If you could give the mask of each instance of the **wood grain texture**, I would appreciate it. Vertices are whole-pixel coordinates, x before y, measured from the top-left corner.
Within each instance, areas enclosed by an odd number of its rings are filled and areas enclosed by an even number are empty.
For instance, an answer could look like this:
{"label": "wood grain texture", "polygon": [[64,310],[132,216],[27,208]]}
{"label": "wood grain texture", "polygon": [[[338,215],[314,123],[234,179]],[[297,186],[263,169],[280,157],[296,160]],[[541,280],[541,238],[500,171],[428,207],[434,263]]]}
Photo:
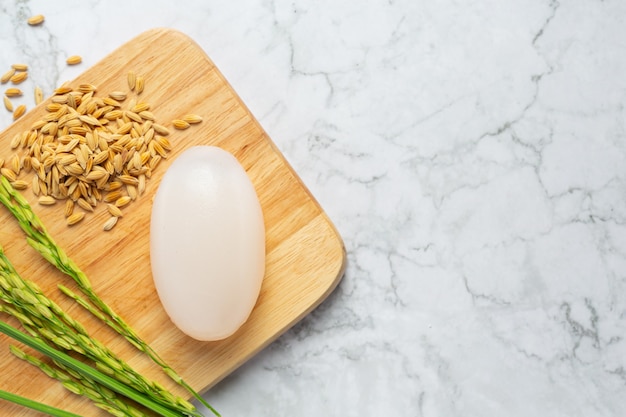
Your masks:
{"label": "wood grain texture", "polygon": [[[125,210],[125,215],[111,232],[102,232],[102,225],[108,216],[104,204],[77,226],[66,227],[61,206],[41,207],[29,189],[23,192],[56,241],[89,276],[97,292],[196,389],[202,393],[257,353],[311,311],[332,292],[343,275],[345,264],[345,250],[340,237],[324,212],[253,116],[204,52],[184,34],[168,29],[155,29],[144,33],[121,47],[70,83],[76,88],[80,83],[96,84],[100,96],[115,90],[128,91],[126,75],[130,69],[145,77],[146,85],[140,100],[150,103],[158,122],[171,127],[172,120],[188,113],[200,114],[205,121],[184,131],[174,131],[169,138],[173,145],[171,156],[162,163],[148,182],[146,193]],[[173,326],[159,302],[151,277],[149,251],[149,223],[152,198],[168,165],[186,148],[198,144],[219,146],[234,154],[250,176],[261,202],[266,228],[266,272],[260,296],[251,317],[235,335],[220,342],[198,342],[184,335]],[[37,282],[48,296],[56,301],[90,330],[93,336],[101,340],[142,373],[162,383],[180,395],[188,396],[163,375],[160,370],[117,335],[90,317],[60,294],[55,285],[61,282],[73,289],[73,282],[48,264],[26,244],[23,234],[7,210],[0,207],[0,243],[20,273]],[[32,367],[14,358],[8,351],[10,340],[0,335],[0,388],[85,415],[107,415],[80,398],[70,393]],[[26,130],[45,113],[46,100],[0,135],[0,157],[8,159],[12,154],[8,144],[15,134]],[[40,415],[0,401],[0,415],[23,416]],[[3,315],[1,319],[16,323]]]}

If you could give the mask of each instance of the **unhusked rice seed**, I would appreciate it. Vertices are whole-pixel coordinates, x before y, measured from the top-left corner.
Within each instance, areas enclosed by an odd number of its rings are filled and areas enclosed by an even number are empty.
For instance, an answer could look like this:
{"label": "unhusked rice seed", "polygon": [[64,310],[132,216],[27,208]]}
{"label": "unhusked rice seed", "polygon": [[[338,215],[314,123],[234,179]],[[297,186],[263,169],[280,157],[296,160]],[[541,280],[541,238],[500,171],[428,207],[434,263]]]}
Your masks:
{"label": "unhusked rice seed", "polygon": [[142,102],[140,102],[136,104],[130,109],[134,112],[137,113],[143,112],[141,111],[146,111],[150,109],[150,105],[148,103]]}
{"label": "unhusked rice seed", "polygon": [[51,196],[41,196],[40,198],[39,196],[38,203],[41,205],[53,205],[56,203],[56,199]]}
{"label": "unhusked rice seed", "polygon": [[3,84],[7,83],[16,72],[14,68],[11,68],[11,69],[4,73],[0,78],[0,82]]}
{"label": "unhusked rice seed", "polygon": [[114,91],[114,92],[109,93],[109,97],[119,102],[119,101],[123,101],[125,100],[127,96],[126,93],[118,91]]}
{"label": "unhusked rice seed", "polygon": [[128,196],[122,196],[115,201],[115,206],[117,206],[119,208],[126,206],[127,204],[131,202],[131,198]]}
{"label": "unhusked rice seed", "polygon": [[66,221],[67,223],[67,225],[73,225],[81,221],[82,221],[85,216],[85,213],[83,212],[76,212],[78,213],[74,213],[68,217]]}
{"label": "unhusked rice seed", "polygon": [[69,65],[76,65],[81,63],[82,61],[82,57],[78,55],[75,55],[71,56],[66,59],[66,63]]}
{"label": "unhusked rice seed", "polygon": [[27,182],[23,180],[17,180],[13,182],[12,181],[12,186],[17,190],[25,190],[28,186],[28,182]]}
{"label": "unhusked rice seed", "polygon": [[118,217],[114,216],[112,216],[104,223],[103,228],[104,231],[110,231],[116,224],[118,220]]}
{"label": "unhusked rice seed", "polygon": [[94,210],[90,203],[88,201],[81,197],[76,202],[82,209],[86,211],[93,212]]}
{"label": "unhusked rice seed", "polygon": [[173,126],[177,129],[182,130],[186,129],[190,127],[190,124],[184,120],[176,119],[172,121]]}
{"label": "unhusked rice seed", "polygon": [[129,71],[127,74],[127,80],[128,86],[131,91],[135,89],[136,85],[136,75],[134,71]]}
{"label": "unhusked rice seed", "polygon": [[113,204],[107,204],[107,209],[109,213],[113,216],[118,217],[123,217],[123,214],[120,208]]}
{"label": "unhusked rice seed", "polygon": [[8,97],[17,97],[22,95],[23,94],[21,90],[18,88],[9,88],[5,91],[5,95]]}
{"label": "unhusked rice seed", "polygon": [[30,16],[32,17],[28,18],[27,23],[32,26],[40,25],[40,24],[44,22],[45,18],[43,15],[39,14],[38,15]]}
{"label": "unhusked rice seed", "polygon": [[0,174],[5,177],[10,181],[8,182],[13,182],[17,180],[17,176],[15,173],[15,172],[8,168],[0,168]]}
{"label": "unhusked rice seed", "polygon": [[165,126],[155,123],[154,123],[152,127],[157,134],[165,136],[169,135],[170,133],[169,128],[168,130]]}
{"label": "unhusked rice seed", "polygon": [[26,106],[23,104],[21,104],[14,110],[13,115],[13,120],[16,120],[23,115],[26,111]]}
{"label": "unhusked rice seed", "polygon": [[28,76],[28,72],[16,72],[10,79],[10,81],[14,84],[19,84],[26,80]]}
{"label": "unhusked rice seed", "polygon": [[182,120],[190,124],[196,124],[202,122],[203,120],[201,116],[194,114],[189,114],[182,117]]}
{"label": "unhusked rice seed", "polygon": [[137,76],[136,78],[135,91],[137,94],[141,94],[144,90],[145,84],[144,77],[142,76]]}
{"label": "unhusked rice seed", "polygon": [[5,108],[10,112],[13,112],[14,108],[12,103],[9,98],[5,95],[4,95],[3,99]]}
{"label": "unhusked rice seed", "polygon": [[11,163],[10,167],[17,176],[19,176],[22,167],[21,160],[18,154],[14,154],[11,158],[10,163]]}
{"label": "unhusked rice seed", "polygon": [[122,197],[122,195],[121,191],[117,190],[113,191],[110,191],[104,196],[103,201],[106,203],[115,203],[118,199]]}
{"label": "unhusked rice seed", "polygon": [[38,176],[34,175],[32,178],[31,187],[33,194],[38,196],[40,193],[39,180]]}
{"label": "unhusked rice seed", "polygon": [[73,200],[67,198],[65,206],[64,214],[66,218],[71,216],[73,213],[74,208],[75,204]]}
{"label": "unhusked rice seed", "polygon": [[41,88],[37,86],[34,91],[35,102],[36,104],[40,104],[43,100],[43,92]]}
{"label": "unhusked rice seed", "polygon": [[19,63],[14,63],[16,64],[12,64],[12,68],[16,70],[17,71],[28,71],[28,66],[27,64]]}

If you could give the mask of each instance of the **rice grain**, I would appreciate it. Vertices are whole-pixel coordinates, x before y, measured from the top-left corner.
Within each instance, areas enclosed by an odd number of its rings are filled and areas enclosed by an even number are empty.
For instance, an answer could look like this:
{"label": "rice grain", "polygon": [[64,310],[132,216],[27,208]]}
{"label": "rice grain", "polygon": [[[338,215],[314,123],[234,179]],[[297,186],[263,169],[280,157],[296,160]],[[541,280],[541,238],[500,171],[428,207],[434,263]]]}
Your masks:
{"label": "rice grain", "polygon": [[36,86],[34,90],[35,103],[38,104],[40,104],[43,100],[43,94],[42,89],[38,86]]}
{"label": "rice grain", "polygon": [[104,231],[110,231],[116,224],[118,220],[118,217],[114,216],[112,216],[104,223],[103,228]]}
{"label": "rice grain", "polygon": [[182,117],[183,118],[181,119],[190,124],[196,124],[202,122],[203,120],[201,116],[194,114],[189,114]]}
{"label": "rice grain", "polygon": [[144,77],[142,76],[137,76],[136,78],[135,91],[137,94],[141,94],[144,90],[145,84]]}
{"label": "rice grain", "polygon": [[119,208],[126,206],[127,204],[131,202],[131,198],[128,196],[122,196],[115,201],[115,206]]}
{"label": "rice grain", "polygon": [[22,95],[24,93],[18,88],[8,88],[7,90],[6,88],[5,95],[8,97],[18,97]]}
{"label": "rice grain", "polygon": [[5,177],[10,181],[8,182],[13,182],[17,180],[17,176],[14,171],[13,172],[10,168],[6,168],[2,167],[4,168],[0,168],[0,174]]}
{"label": "rice grain", "polygon": [[64,211],[64,215],[66,218],[71,216],[73,213],[74,208],[75,204],[73,200],[67,198]]}
{"label": "rice grain", "polygon": [[21,104],[14,110],[13,115],[13,120],[16,120],[22,116],[26,111],[26,106],[23,104]]}
{"label": "rice grain", "polygon": [[134,71],[129,71],[127,75],[127,81],[129,89],[132,91],[135,89],[136,85],[136,75]]}
{"label": "rice grain", "polygon": [[31,17],[27,19],[27,23],[32,26],[36,26],[41,24],[44,22],[45,18],[42,14],[38,14],[38,15],[31,16]]}
{"label": "rice grain", "polygon": [[118,91],[114,91],[114,92],[109,93],[109,97],[119,102],[119,101],[123,101],[125,100],[127,96],[126,93]]}
{"label": "rice grain", "polygon": [[7,110],[7,111],[12,112],[14,109],[13,105],[9,98],[5,94],[3,97],[4,105]]}
{"label": "rice grain", "polygon": [[66,59],[66,63],[69,65],[76,65],[81,63],[82,61],[82,57],[78,55],[72,55]]}
{"label": "rice grain", "polygon": [[14,63],[16,64],[12,64],[12,68],[16,70],[17,71],[28,71],[28,66],[27,64],[19,63]]}
{"label": "rice grain", "polygon": [[45,206],[53,205],[56,203],[56,199],[55,199],[51,196],[41,196],[40,198],[39,196],[38,203],[41,205],[47,205]]}
{"label": "rice grain", "polygon": [[173,126],[177,129],[182,130],[186,129],[190,127],[190,124],[186,121],[180,119],[176,119],[172,121]]}
{"label": "rice grain", "polygon": [[27,182],[23,180],[17,180],[13,182],[12,181],[12,186],[17,190],[25,190],[28,186],[28,182]]}
{"label": "rice grain", "polygon": [[28,72],[16,72],[15,74],[10,77],[10,81],[14,84],[19,84],[26,80],[28,76]]}
{"label": "rice grain", "polygon": [[16,72],[14,68],[11,68],[11,69],[4,73],[0,78],[0,82],[3,84],[7,83]]}
{"label": "rice grain", "polygon": [[71,214],[66,220],[67,224],[68,225],[70,226],[82,221],[85,216],[85,212],[79,212]]}

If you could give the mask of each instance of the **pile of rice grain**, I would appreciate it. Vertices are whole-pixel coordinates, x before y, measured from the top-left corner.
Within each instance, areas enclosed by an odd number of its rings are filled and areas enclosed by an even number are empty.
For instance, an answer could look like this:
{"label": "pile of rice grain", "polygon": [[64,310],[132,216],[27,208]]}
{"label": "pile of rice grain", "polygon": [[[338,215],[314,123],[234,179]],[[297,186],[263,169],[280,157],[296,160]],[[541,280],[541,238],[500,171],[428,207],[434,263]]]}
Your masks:
{"label": "pile of rice grain", "polygon": [[[50,103],[46,105],[47,114],[32,125],[30,129],[14,136],[10,146],[15,152],[9,161],[0,161],[0,172],[18,189],[26,189],[29,184],[42,205],[55,205],[57,201],[65,201],[64,214],[68,225],[76,224],[101,203],[106,203],[110,217],[103,225],[103,230],[110,230],[123,214],[121,209],[143,194],[148,180],[162,158],[166,158],[171,146],[167,137],[171,133],[166,127],[157,123],[148,103],[137,100],[138,95],[127,101],[127,94],[123,92],[112,92],[105,97],[97,97],[95,85],[82,83],[76,90],[66,84],[56,89]],[[27,182],[19,178],[23,172],[32,172],[32,180]],[[201,118],[196,115],[188,115],[182,118],[199,123]]]}

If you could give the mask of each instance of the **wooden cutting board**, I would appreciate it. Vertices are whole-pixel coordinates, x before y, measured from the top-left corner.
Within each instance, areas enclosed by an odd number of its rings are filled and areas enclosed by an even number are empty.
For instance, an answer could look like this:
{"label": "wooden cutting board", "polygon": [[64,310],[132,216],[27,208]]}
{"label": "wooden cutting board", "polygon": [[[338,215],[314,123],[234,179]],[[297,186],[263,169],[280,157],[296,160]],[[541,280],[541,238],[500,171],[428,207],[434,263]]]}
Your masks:
{"label": "wooden cutting board", "polygon": [[[345,250],[341,239],[325,213],[213,63],[195,42],[180,32],[167,29],[155,29],[144,33],[122,46],[69,84],[75,88],[83,82],[97,85],[97,97],[112,91],[129,91],[126,74],[131,70],[145,77],[145,89],[139,100],[149,103],[158,122],[170,127],[173,150],[167,160],[162,161],[147,184],[146,193],[126,208],[124,216],[112,231],[104,232],[101,226],[108,217],[103,203],[79,225],[66,227],[62,204],[50,207],[40,206],[29,188],[23,192],[56,241],[87,274],[99,294],[196,390],[204,392],[257,353],[319,305],[335,288],[344,273]],[[151,277],[149,253],[149,223],[152,198],[167,167],[184,149],[199,144],[220,146],[234,154],[248,173],[255,187],[263,209],[266,229],[266,272],[260,296],[250,318],[236,334],[220,342],[198,342],[184,335],[170,322],[159,301]],[[160,370],[116,334],[93,319],[58,292],[56,285],[61,282],[74,289],[73,282],[48,264],[28,245],[14,218],[0,206],[0,242],[12,263],[23,276],[37,282],[47,294],[87,327],[92,334],[110,347],[139,371],[183,396],[187,394],[163,375]],[[0,388],[84,415],[107,415],[76,395],[70,393],[36,369],[14,358],[8,351],[11,340],[0,334]],[[47,100],[0,134],[0,157],[9,160],[12,155],[10,140],[44,115]],[[186,130],[173,130],[171,121],[189,113],[201,115],[205,121]],[[23,416],[40,415],[0,400],[0,415]],[[0,315],[3,320],[16,324],[10,317]]]}

